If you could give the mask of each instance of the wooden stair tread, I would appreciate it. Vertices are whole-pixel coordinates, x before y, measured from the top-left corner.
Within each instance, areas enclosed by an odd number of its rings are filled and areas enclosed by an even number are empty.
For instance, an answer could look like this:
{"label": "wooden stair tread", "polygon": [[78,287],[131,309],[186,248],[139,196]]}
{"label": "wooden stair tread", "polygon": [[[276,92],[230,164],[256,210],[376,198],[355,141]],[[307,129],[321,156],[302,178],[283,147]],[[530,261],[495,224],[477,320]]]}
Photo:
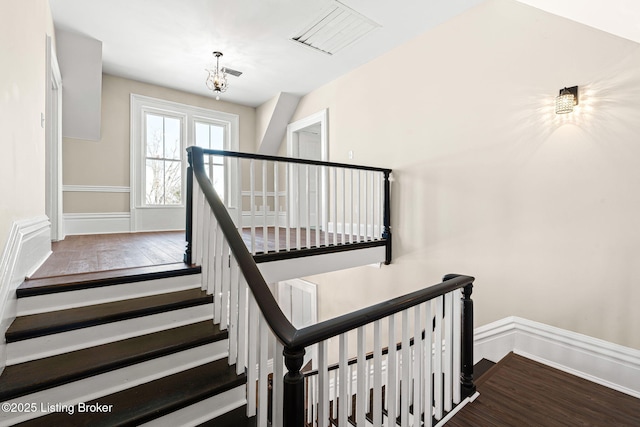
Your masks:
{"label": "wooden stair tread", "polygon": [[100,287],[150,280],[196,274],[201,273],[201,267],[196,267],[181,263],[174,263],[161,265],[120,269],[67,275],[25,280],[17,289],[17,298]]}
{"label": "wooden stair tread", "polygon": [[7,343],[108,323],[128,319],[209,303],[214,299],[198,288],[181,291],[131,299],[38,314],[17,317],[8,329],[5,335]]}
{"label": "wooden stair tread", "polygon": [[228,332],[222,331],[209,320],[196,323],[114,342],[6,367],[0,377],[0,401],[4,401],[85,378],[173,353],[228,338]]}
{"label": "wooden stair tread", "polygon": [[256,427],[256,416],[249,418],[246,415],[246,404],[240,407],[218,417],[198,425],[197,427]]}
{"label": "wooden stair tread", "polygon": [[85,404],[113,405],[111,412],[101,413],[78,412],[77,409],[72,416],[65,412],[53,413],[17,424],[19,426],[88,426],[95,427],[136,426],[246,383],[246,375],[236,375],[234,366],[229,366],[226,358],[209,363],[97,399]]}

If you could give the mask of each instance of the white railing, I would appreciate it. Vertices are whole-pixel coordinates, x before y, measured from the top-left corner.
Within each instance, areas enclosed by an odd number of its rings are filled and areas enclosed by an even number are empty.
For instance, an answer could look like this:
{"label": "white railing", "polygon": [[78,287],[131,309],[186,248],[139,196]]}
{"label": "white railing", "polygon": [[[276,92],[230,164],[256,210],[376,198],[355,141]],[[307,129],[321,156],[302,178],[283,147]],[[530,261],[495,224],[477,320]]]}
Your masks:
{"label": "white railing", "polygon": [[[376,427],[391,425],[390,420],[399,419],[400,426],[421,426],[428,427],[441,424],[445,416],[461,403],[460,375],[461,371],[461,325],[462,293],[460,288],[381,320],[377,320],[352,332],[339,335],[337,348],[339,363],[328,365],[328,355],[332,343],[325,341],[318,343],[317,369],[306,375],[305,421],[308,426],[326,426],[329,419],[337,420],[338,425],[347,425],[348,419],[359,425],[372,425]],[[357,357],[348,359],[348,342],[354,337],[357,343]],[[372,352],[364,353],[366,348],[373,348]],[[347,402],[346,406],[336,403]]]}
{"label": "white railing", "polygon": [[[236,373],[247,375],[247,416],[256,416],[258,427],[328,426],[332,417],[336,416],[340,425],[347,425],[350,415],[360,425],[393,425],[392,420],[399,416],[403,426],[418,426],[424,413],[425,425],[431,425],[431,418],[440,423],[475,391],[472,379],[472,348],[473,312],[471,296],[473,277],[452,275],[440,284],[301,329],[296,329],[282,313],[239,234],[228,212],[205,175],[201,153],[193,168],[197,179],[189,178],[189,226],[193,237],[190,246],[192,262],[202,267],[202,288],[214,296],[214,322],[228,332],[228,362],[236,367]],[[317,373],[306,378],[300,373],[305,348],[318,344]],[[356,339],[356,359],[350,358],[349,342]],[[372,413],[371,423],[366,420],[366,413]],[[337,359],[337,366],[330,365]]]}
{"label": "white railing", "polygon": [[[315,248],[325,246],[369,242],[386,238],[389,232],[388,203],[388,182],[391,171],[387,169],[300,159],[213,150],[204,150],[206,164],[224,165],[227,185],[217,185],[216,188],[224,188],[224,202],[235,214],[234,220],[252,254]],[[222,157],[225,161],[208,161]]]}

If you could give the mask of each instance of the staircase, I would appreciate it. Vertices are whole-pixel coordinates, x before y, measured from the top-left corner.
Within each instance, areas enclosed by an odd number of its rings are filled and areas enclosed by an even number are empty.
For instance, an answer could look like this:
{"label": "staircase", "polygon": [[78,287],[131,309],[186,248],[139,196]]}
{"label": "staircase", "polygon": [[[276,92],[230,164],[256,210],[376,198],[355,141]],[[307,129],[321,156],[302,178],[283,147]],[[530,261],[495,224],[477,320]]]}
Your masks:
{"label": "staircase", "polygon": [[0,426],[58,426],[217,425],[252,426],[256,422],[246,417],[246,376],[228,364],[228,334],[213,323],[212,296],[201,290],[200,268],[191,268],[181,264],[129,269],[27,281],[18,290],[17,317],[6,332],[7,365],[0,377],[0,401],[5,402],[0,417]]}

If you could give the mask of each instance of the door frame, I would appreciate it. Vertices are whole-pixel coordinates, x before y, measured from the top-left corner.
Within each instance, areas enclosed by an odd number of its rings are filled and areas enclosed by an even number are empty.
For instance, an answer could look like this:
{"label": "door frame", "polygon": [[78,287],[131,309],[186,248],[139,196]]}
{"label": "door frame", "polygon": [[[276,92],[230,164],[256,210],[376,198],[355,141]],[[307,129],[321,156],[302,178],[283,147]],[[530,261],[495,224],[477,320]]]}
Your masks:
{"label": "door frame", "polygon": [[65,237],[63,217],[63,200],[62,191],[63,187],[62,176],[62,80],[59,66],[53,46],[52,36],[46,35],[46,102],[43,126],[45,130],[45,210],[51,224],[51,241],[62,241]]}
{"label": "door frame", "polygon": [[[297,132],[316,124],[320,124],[320,143],[321,159],[313,159],[327,162],[329,157],[328,148],[328,110],[326,108],[318,112],[289,124],[286,129],[287,149],[287,157],[299,158],[298,151],[299,136]],[[328,172],[324,167],[321,171],[320,182],[321,199],[323,204],[321,211],[322,220],[321,224],[327,224],[328,206],[327,194],[328,186]],[[297,178],[290,173],[288,186],[291,190],[291,198],[295,203],[289,203],[289,215],[293,226],[297,225],[298,221],[297,216],[297,205],[299,198],[294,183]]]}

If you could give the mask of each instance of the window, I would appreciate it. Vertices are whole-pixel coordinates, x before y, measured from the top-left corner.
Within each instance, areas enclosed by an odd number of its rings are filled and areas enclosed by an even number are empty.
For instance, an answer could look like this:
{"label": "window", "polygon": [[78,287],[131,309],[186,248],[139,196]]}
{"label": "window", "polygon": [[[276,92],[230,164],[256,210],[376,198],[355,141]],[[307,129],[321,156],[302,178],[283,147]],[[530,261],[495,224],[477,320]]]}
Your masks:
{"label": "window", "polygon": [[[131,94],[130,122],[131,126],[131,158],[130,231],[139,231],[178,230],[185,227],[186,179],[187,161],[186,148],[193,145],[209,148],[237,151],[239,143],[239,116],[237,115],[139,95]],[[234,181],[228,178],[237,175],[235,162],[207,156],[207,172],[218,192],[223,198],[232,215],[236,215],[239,196]]]}
{"label": "window", "polygon": [[145,150],[145,204],[158,206],[167,205],[182,205],[182,160],[183,156],[182,129],[182,122],[180,118],[145,112],[145,130],[144,134]]}
{"label": "window", "polygon": [[[195,145],[199,146],[206,149],[224,150],[224,139],[225,129],[224,125],[197,121],[195,123]],[[224,158],[221,156],[206,156],[205,159],[207,167],[207,175],[211,181],[214,188],[222,200],[225,200],[225,172]]]}

